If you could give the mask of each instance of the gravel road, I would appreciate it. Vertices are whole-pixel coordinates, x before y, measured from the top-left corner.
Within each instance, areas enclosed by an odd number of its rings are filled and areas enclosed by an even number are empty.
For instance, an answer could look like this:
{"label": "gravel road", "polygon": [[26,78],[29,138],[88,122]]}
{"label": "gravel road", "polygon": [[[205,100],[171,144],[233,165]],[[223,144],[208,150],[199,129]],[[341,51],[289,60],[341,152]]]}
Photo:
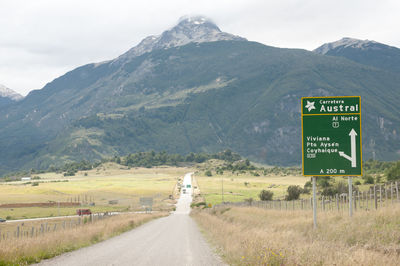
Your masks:
{"label": "gravel road", "polygon": [[[61,255],[52,259],[43,261],[37,265],[93,265],[97,266],[104,265],[202,265],[225,265],[219,257],[215,255],[202,236],[196,224],[189,215],[190,211],[190,204],[192,200],[191,189],[189,189],[186,194],[182,194],[177,204],[177,208],[175,212],[169,216],[152,221],[141,226],[135,229],[113,238],[94,245]],[[184,180],[184,184],[191,184],[191,173],[185,175]]]}

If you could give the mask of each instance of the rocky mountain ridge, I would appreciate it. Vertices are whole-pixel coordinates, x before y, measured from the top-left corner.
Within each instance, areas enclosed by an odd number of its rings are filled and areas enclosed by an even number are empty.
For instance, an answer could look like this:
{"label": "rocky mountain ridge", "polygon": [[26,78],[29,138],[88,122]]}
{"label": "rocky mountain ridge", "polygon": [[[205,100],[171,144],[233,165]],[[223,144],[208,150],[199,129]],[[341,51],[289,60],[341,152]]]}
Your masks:
{"label": "rocky mountain ridge", "polygon": [[195,16],[193,17],[185,17],[181,18],[178,24],[172,28],[163,32],[161,35],[155,36],[149,36],[142,40],[139,44],[120,56],[117,60],[126,60],[126,58],[132,58],[157,49],[166,49],[185,45],[189,43],[197,43],[230,40],[235,40],[244,41],[247,39],[221,31],[217,25],[208,18],[201,16]]}
{"label": "rocky mountain ridge", "polygon": [[8,98],[14,101],[19,101],[23,99],[24,97],[18,93],[5,86],[1,84],[0,85],[0,97]]}

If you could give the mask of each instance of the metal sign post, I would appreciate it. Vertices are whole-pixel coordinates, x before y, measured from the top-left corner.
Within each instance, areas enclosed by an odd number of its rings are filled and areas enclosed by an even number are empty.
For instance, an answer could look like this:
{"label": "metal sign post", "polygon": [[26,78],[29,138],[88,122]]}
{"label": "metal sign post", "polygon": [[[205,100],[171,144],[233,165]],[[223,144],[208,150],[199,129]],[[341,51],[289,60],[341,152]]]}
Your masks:
{"label": "metal sign post", "polygon": [[361,96],[344,96],[338,97],[334,96],[332,97],[302,97],[301,102],[302,136],[302,160],[303,176],[313,176],[313,204],[314,226],[316,229],[316,176],[349,176],[349,215],[352,216],[353,207],[352,204],[352,176],[362,176],[361,109]]}
{"label": "metal sign post", "polygon": [[353,209],[353,207],[352,200],[353,202],[352,193],[353,195],[352,190],[352,178],[350,175],[348,178],[349,194],[349,216],[352,217]]}
{"label": "metal sign post", "polygon": [[316,190],[316,178],[318,178],[314,176],[312,179],[313,183],[312,186],[313,184],[313,219],[314,229],[318,228],[317,227],[317,207]]}

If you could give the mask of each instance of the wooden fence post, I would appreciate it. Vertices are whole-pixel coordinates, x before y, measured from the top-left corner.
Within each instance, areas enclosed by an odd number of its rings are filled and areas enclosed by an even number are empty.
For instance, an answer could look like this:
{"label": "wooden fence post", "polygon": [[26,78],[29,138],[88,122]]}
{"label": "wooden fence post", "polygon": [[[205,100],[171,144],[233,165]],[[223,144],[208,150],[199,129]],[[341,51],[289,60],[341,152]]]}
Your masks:
{"label": "wooden fence post", "polygon": [[337,193],[336,195],[336,202],[337,210],[339,211],[340,210],[339,207],[339,198]]}
{"label": "wooden fence post", "polygon": [[385,185],[385,189],[384,187],[385,191],[385,206],[389,205],[387,204],[388,200],[388,191],[387,187],[388,187],[386,183]]}
{"label": "wooden fence post", "polygon": [[391,199],[391,203],[393,206],[393,182],[391,182],[390,187],[391,193],[391,197],[390,195]]}
{"label": "wooden fence post", "polygon": [[354,211],[357,211],[357,200],[356,193],[357,192],[353,191],[353,195],[354,205]]}
{"label": "wooden fence post", "polygon": [[398,182],[397,181],[395,182],[396,190],[397,201],[399,201],[399,193],[398,186]]}

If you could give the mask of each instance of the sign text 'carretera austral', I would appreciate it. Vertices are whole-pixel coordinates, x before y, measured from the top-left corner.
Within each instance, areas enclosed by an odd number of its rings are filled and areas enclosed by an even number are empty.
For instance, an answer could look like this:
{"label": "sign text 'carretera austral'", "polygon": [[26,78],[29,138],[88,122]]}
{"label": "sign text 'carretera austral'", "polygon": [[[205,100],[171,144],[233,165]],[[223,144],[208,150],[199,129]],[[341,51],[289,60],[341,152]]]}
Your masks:
{"label": "sign text 'carretera austral'", "polygon": [[302,147],[303,175],[310,176],[331,176],[335,175],[348,176],[362,175],[361,129],[361,100],[360,96],[343,96],[341,97],[304,97],[301,99],[302,117]]}

